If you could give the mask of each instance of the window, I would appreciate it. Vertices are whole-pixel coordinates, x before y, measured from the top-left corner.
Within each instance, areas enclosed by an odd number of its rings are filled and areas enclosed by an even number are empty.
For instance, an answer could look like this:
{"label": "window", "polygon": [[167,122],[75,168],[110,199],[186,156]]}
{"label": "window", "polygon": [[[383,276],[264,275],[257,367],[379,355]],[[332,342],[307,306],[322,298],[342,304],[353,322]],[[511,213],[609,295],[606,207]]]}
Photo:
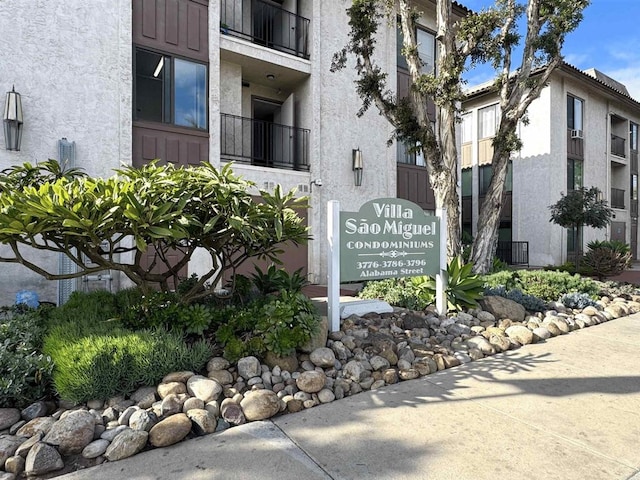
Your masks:
{"label": "window", "polygon": [[206,65],[137,48],[135,58],[135,119],[153,121],[206,130],[208,126],[207,117],[207,69]]}
{"label": "window", "polygon": [[567,252],[572,259],[577,254],[581,253],[581,248],[583,231],[583,227],[572,227],[567,229]]}
{"label": "window", "polygon": [[461,143],[468,143],[472,142],[472,113],[468,113],[461,116]]}
{"label": "window", "polygon": [[497,104],[479,109],[478,114],[479,130],[478,134],[480,139],[493,137],[496,133],[499,122],[498,112],[499,108],[498,104]]}
{"label": "window", "polygon": [[630,149],[634,151],[638,151],[638,125],[634,123],[630,122]]}
{"label": "window", "polygon": [[[421,74],[435,74],[435,34],[421,28],[417,28],[416,33],[416,39],[419,57],[422,62]],[[398,19],[397,38],[397,67],[408,70],[408,64],[402,52],[403,46],[403,37],[400,22]]]}
{"label": "window", "polygon": [[567,190],[575,190],[583,186],[583,161],[575,159],[567,159]]}
{"label": "window", "polygon": [[463,169],[461,173],[461,197],[468,197],[472,196],[472,168]]}
{"label": "window", "polygon": [[410,147],[408,144],[398,141],[397,144],[397,163],[404,164],[414,165],[419,166],[426,166],[426,164],[421,150]]}
{"label": "window", "polygon": [[567,99],[567,128],[573,130],[583,130],[583,109],[584,101],[578,98],[568,94]]}
{"label": "window", "polygon": [[631,198],[634,202],[638,200],[638,176],[637,174],[633,174],[632,176],[631,174]]}
{"label": "window", "polygon": [[[493,171],[493,165],[486,165],[479,168],[479,194],[482,196],[487,194]],[[507,173],[505,181],[504,192],[512,192],[512,162],[510,161],[507,167]]]}

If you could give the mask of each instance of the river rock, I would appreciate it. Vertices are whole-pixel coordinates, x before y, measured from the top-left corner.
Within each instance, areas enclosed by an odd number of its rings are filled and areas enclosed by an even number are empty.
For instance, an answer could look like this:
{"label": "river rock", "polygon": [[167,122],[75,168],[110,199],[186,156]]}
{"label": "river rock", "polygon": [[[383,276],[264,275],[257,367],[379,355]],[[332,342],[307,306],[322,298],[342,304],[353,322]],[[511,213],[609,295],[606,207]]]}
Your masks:
{"label": "river rock", "polygon": [[192,431],[199,436],[206,435],[215,432],[217,424],[217,417],[211,412],[204,409],[191,409],[186,414],[192,423]]}
{"label": "river rock", "polygon": [[95,423],[93,415],[89,411],[79,410],[73,412],[54,423],[51,429],[43,438],[43,442],[53,446],[57,446],[59,452],[63,455],[78,454],[93,440]]}
{"label": "river rock", "polygon": [[325,385],[326,381],[326,375],[322,372],[313,370],[315,371],[307,371],[300,374],[296,380],[296,384],[298,388],[304,392],[309,393],[316,393],[322,389]]}
{"label": "river rock", "polygon": [[172,381],[173,382],[164,382],[158,385],[157,390],[160,399],[163,399],[169,395],[174,395],[187,393],[187,388],[185,383]]}
{"label": "river rock", "polygon": [[111,442],[107,440],[103,439],[97,439],[90,443],[82,450],[82,454],[83,458],[91,459],[96,458],[105,453]]}
{"label": "river rock", "polygon": [[156,400],[156,387],[142,387],[137,390],[131,395],[131,400],[133,400],[137,406],[143,409],[150,408]]}
{"label": "river rock", "polygon": [[[248,392],[240,403],[242,409],[247,421],[263,420],[269,418],[280,412],[281,406],[281,401],[277,394],[270,390],[265,389]],[[307,373],[322,373],[320,372],[304,372]],[[298,382],[301,380],[299,376]]]}
{"label": "river rock", "polygon": [[155,414],[146,410],[136,410],[131,416],[129,420],[129,427],[134,430],[149,431],[157,422],[157,418]]}
{"label": "river rock", "polygon": [[130,457],[138,453],[146,446],[149,435],[148,432],[141,430],[134,430],[127,428],[116,436],[106,450],[104,456],[110,461],[115,461]]}
{"label": "river rock", "polygon": [[186,384],[189,378],[195,374],[194,372],[190,371],[180,371],[174,372],[168,374],[163,378],[162,383],[172,383],[174,382]]}
{"label": "river rock", "polygon": [[216,400],[222,391],[222,386],[216,381],[200,375],[193,375],[187,382],[187,392],[194,397],[201,399],[205,403]]}
{"label": "river rock", "polygon": [[221,385],[230,385],[234,383],[233,375],[229,371],[225,369],[226,370],[209,370],[207,376],[211,379],[217,381]]}
{"label": "river rock", "polygon": [[2,467],[7,459],[15,454],[19,447],[26,439],[23,437],[9,436],[4,437],[0,437],[0,467]]}
{"label": "river rock", "polygon": [[0,408],[0,431],[8,429],[21,420],[21,415],[19,410],[15,408]]}
{"label": "river rock", "polygon": [[4,466],[4,470],[9,473],[11,473],[15,475],[19,475],[23,472],[25,468],[26,462],[24,458],[20,456],[12,456],[7,459]]}
{"label": "river rock", "polygon": [[176,443],[182,440],[187,436],[191,429],[192,425],[186,414],[182,413],[178,413],[163,420],[156,424],[149,432],[149,443],[155,447],[165,447]]}
{"label": "river rock", "polygon": [[238,375],[247,380],[253,377],[257,377],[261,375],[261,368],[259,360],[253,356],[247,356],[249,357],[244,357],[238,360],[237,367]]}
{"label": "river rock", "polygon": [[310,361],[316,366],[324,368],[330,368],[334,366],[336,358],[334,352],[329,348],[325,347],[321,347],[311,352],[310,357]]}
{"label": "river rock", "polygon": [[533,343],[534,339],[532,331],[526,327],[522,326],[515,325],[507,328],[505,332],[509,338],[514,340],[523,345],[529,344]]}
{"label": "river rock", "polygon": [[42,401],[37,401],[28,406],[21,411],[21,415],[24,420],[29,421],[39,417],[46,417],[49,413],[49,406],[46,402]]}
{"label": "river rock", "polygon": [[32,447],[27,456],[25,463],[25,472],[28,476],[41,475],[62,469],[64,467],[64,463],[59,452],[52,446],[42,442],[38,442]]}
{"label": "river rock", "polygon": [[494,315],[495,319],[510,319],[517,322],[522,322],[526,315],[526,311],[524,307],[518,303],[500,296],[490,295],[491,296],[486,296],[479,300],[479,303],[484,311],[487,311]]}

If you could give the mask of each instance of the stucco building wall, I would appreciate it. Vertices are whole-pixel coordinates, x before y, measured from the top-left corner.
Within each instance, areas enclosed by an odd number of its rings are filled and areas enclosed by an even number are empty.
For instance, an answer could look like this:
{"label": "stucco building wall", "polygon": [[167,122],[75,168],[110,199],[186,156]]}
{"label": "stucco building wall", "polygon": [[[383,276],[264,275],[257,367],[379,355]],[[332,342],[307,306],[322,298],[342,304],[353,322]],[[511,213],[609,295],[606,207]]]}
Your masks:
{"label": "stucco building wall", "polygon": [[[0,169],[26,162],[34,163],[58,157],[57,142],[63,137],[76,142],[77,165],[91,175],[107,177],[121,164],[131,165],[132,74],[131,31],[131,3],[124,0],[98,0],[90,2],[75,0],[63,2],[6,0],[0,3],[0,50],[1,54],[0,93],[11,90],[12,86],[21,94],[24,113],[24,129],[21,150],[17,152],[0,148]],[[47,281],[16,264],[3,264],[0,279],[0,305],[12,303],[18,290],[29,289],[38,291],[42,300],[56,301],[57,283]],[[37,262],[57,272],[58,255]],[[9,255],[7,248],[0,248],[0,255]]]}

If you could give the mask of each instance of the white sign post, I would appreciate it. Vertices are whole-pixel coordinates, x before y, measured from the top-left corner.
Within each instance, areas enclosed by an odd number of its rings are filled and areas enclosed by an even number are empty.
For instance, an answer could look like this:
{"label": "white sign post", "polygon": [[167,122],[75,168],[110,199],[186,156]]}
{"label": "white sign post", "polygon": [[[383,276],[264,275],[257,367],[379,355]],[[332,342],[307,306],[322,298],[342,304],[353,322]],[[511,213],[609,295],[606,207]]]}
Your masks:
{"label": "white sign post", "polygon": [[328,279],[328,309],[327,313],[330,324],[330,331],[334,332],[340,330],[340,205],[338,201],[333,200],[328,202],[327,207],[327,236],[329,252]]}
{"label": "white sign post", "polygon": [[447,219],[446,210],[442,208],[437,210],[436,213],[440,220],[440,250],[439,261],[440,263],[439,272],[436,276],[436,310],[439,315],[446,315],[448,310],[448,303],[446,293],[446,287],[448,283],[447,272]]}

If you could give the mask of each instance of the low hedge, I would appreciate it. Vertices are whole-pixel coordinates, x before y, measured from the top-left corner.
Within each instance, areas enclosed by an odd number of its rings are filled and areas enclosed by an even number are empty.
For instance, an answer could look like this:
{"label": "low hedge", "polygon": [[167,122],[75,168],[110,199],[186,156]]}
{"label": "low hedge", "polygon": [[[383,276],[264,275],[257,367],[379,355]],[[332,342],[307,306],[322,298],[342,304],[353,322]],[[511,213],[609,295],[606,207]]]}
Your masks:
{"label": "low hedge", "polygon": [[20,408],[47,395],[49,391],[53,366],[52,359],[40,352],[45,329],[43,316],[36,310],[15,306],[17,307],[3,307],[0,311],[0,374],[0,408],[16,407]]}

